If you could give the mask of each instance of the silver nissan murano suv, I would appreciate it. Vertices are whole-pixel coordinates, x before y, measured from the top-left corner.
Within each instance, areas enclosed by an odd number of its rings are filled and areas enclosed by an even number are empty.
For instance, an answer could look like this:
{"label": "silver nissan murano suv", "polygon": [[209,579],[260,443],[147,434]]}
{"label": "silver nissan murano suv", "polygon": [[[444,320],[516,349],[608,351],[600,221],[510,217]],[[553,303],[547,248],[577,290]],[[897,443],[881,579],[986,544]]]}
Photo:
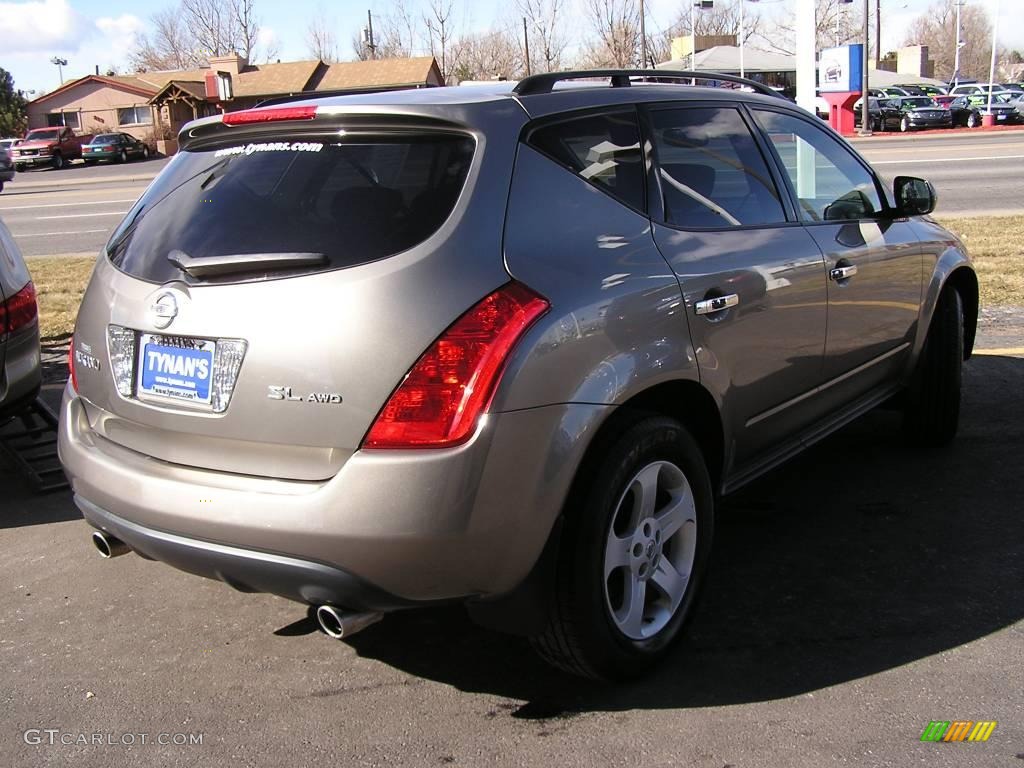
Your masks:
{"label": "silver nissan murano suv", "polygon": [[901,176],[887,189],[864,159],[819,120],[759,83],[713,75],[731,88],[694,86],[687,72],[595,71],[537,75],[512,83],[290,101],[198,120],[182,128],[179,151],[116,228],[97,263],[78,316],[61,416],[60,455],[97,548],[108,557],[130,552],[248,591],[271,592],[311,606],[327,634],[345,638],[393,610],[458,600],[484,625],[529,635],[544,658],[573,673],[616,680],[636,676],[667,652],[689,615],[709,563],[716,501],[883,401],[900,402],[909,439],[931,446],[951,440],[957,431],[962,363],[972,351],[978,307],[976,276],[960,242],[931,219],[936,193],[927,181]]}

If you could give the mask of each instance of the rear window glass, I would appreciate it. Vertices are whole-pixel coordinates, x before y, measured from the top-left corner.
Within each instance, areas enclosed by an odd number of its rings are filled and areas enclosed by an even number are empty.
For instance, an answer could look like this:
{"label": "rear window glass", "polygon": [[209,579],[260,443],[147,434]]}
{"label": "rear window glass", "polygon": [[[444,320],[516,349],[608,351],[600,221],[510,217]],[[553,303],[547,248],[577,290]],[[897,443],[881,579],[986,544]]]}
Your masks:
{"label": "rear window glass", "polygon": [[296,140],[241,142],[179,153],[128,214],[108,243],[108,256],[117,267],[134,276],[157,283],[180,278],[191,283],[203,278],[187,274],[167,257],[193,264],[236,260],[242,267],[231,269],[229,280],[261,278],[258,258],[247,272],[245,255],[301,254],[322,256],[302,267],[301,271],[337,269],[377,260],[406,250],[431,236],[452,212],[467,175],[475,143],[470,137],[443,134],[415,136],[382,133],[378,135],[313,136]]}

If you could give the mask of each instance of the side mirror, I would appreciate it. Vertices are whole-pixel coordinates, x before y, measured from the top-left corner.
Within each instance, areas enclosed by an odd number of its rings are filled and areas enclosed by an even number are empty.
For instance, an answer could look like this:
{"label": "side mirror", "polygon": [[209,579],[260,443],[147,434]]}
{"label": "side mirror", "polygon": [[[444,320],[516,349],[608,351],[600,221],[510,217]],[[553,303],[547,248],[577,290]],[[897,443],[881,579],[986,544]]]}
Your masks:
{"label": "side mirror", "polygon": [[931,213],[935,209],[937,202],[937,194],[932,184],[924,179],[906,176],[897,176],[894,181],[894,191],[896,203],[900,213],[907,216],[924,215]]}

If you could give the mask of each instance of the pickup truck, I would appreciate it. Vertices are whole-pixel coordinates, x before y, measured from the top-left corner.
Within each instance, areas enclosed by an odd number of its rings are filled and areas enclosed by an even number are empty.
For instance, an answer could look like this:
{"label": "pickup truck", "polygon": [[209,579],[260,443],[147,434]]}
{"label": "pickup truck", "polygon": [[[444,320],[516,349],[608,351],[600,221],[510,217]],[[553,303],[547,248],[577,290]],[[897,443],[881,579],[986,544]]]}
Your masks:
{"label": "pickup truck", "polygon": [[82,157],[82,145],[91,141],[92,135],[76,136],[71,128],[63,126],[30,130],[23,141],[10,151],[17,171],[22,171],[29,167],[44,165],[59,169],[71,161]]}

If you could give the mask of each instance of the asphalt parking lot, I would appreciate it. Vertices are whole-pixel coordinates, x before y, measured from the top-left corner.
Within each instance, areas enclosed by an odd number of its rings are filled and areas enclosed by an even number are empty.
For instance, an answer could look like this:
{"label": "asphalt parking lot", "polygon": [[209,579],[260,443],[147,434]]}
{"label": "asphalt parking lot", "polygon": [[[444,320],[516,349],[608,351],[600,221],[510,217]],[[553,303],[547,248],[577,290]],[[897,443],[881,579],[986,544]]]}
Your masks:
{"label": "asphalt parking lot", "polygon": [[[4,766],[301,765],[692,766],[1022,766],[1024,761],[1024,539],[1020,499],[1024,494],[1024,366],[1021,311],[986,314],[979,353],[966,367],[961,435],[948,451],[919,452],[902,443],[895,412],[875,411],[723,503],[706,594],[686,638],[667,664],[643,682],[615,688],[586,683],[549,671],[521,640],[478,630],[458,607],[393,615],[344,643],[317,632],[299,606],[271,596],[244,594],[131,555],[108,562],[98,558],[67,492],[38,496],[1,460],[0,663],[0,752]],[[987,743],[922,743],[919,736],[931,720],[997,720],[998,725]]]}

